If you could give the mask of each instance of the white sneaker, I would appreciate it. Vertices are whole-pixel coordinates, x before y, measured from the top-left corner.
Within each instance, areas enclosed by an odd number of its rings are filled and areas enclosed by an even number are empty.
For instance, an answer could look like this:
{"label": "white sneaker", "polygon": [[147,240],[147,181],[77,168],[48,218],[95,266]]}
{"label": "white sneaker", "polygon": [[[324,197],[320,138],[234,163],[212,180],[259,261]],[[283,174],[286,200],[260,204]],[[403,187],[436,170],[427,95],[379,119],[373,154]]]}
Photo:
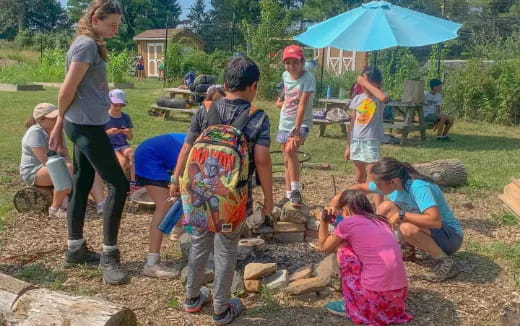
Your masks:
{"label": "white sneaker", "polygon": [[66,219],[67,217],[67,212],[66,210],[59,207],[58,208],[50,207],[49,208],[48,213],[49,217],[54,218],[60,218]]}
{"label": "white sneaker", "polygon": [[143,270],[143,274],[147,276],[152,277],[163,279],[169,279],[176,278],[180,275],[179,271],[173,268],[171,268],[167,267],[160,263],[158,263],[152,266],[150,266],[145,262]]}
{"label": "white sneaker", "polygon": [[103,214],[104,209],[105,205],[105,201],[101,202],[96,204],[96,213],[99,215]]}

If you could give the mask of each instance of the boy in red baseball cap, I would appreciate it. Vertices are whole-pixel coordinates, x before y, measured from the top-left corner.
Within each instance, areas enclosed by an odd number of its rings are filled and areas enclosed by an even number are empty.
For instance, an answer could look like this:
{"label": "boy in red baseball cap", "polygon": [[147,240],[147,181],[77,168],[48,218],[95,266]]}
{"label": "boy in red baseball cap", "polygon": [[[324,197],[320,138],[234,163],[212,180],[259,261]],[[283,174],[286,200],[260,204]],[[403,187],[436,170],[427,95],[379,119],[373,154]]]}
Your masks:
{"label": "boy in red baseball cap", "polygon": [[281,108],[279,128],[276,140],[281,145],[285,166],[285,176],[286,196],[277,205],[282,206],[289,200],[293,206],[301,206],[303,202],[301,192],[301,185],[299,177],[299,164],[297,154],[298,147],[303,144],[312,126],[312,106],[316,85],[314,76],[309,72],[304,69],[304,53],[302,48],[297,45],[289,45],[283,50],[282,59],[284,63],[286,71],[282,74],[283,84],[283,88],[280,98],[277,102],[277,107]]}

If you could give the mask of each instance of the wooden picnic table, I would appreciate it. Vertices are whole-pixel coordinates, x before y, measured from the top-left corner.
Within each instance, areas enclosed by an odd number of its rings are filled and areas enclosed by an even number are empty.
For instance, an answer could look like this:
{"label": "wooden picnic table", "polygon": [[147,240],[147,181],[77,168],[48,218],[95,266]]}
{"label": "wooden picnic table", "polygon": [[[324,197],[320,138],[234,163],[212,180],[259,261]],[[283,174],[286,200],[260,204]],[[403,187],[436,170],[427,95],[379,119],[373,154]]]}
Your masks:
{"label": "wooden picnic table", "polygon": [[[339,108],[345,111],[345,112],[349,117],[348,109],[351,99],[319,99],[318,102],[325,104],[325,112],[326,114],[331,110],[335,108]],[[313,119],[313,124],[319,126],[320,128],[318,137],[322,137],[325,135],[325,131],[328,126],[336,124],[339,124],[343,133],[346,134],[347,132],[347,127],[348,121],[336,121],[325,119],[317,119]]]}
{"label": "wooden picnic table", "polygon": [[165,88],[165,90],[169,95],[172,98],[184,99],[188,101],[192,100],[191,99],[192,92],[188,89],[178,88]]}
{"label": "wooden picnic table", "polygon": [[[422,141],[426,141],[426,129],[427,127],[424,121],[423,110],[423,103],[406,103],[398,101],[393,102],[388,102],[387,105],[392,107],[392,109],[399,111],[404,117],[404,121],[401,123],[396,123],[395,121],[384,123],[384,128],[397,129],[402,135],[400,144],[403,145],[407,142],[409,132],[420,131],[420,136]],[[417,110],[419,122],[414,123],[414,114]]]}
{"label": "wooden picnic table", "polygon": [[150,116],[160,116],[164,118],[162,119],[169,120],[174,118],[170,116],[174,113],[180,113],[189,115],[190,118],[192,116],[197,112],[198,108],[187,109],[177,108],[172,108],[159,106],[155,104],[153,104],[148,112]]}

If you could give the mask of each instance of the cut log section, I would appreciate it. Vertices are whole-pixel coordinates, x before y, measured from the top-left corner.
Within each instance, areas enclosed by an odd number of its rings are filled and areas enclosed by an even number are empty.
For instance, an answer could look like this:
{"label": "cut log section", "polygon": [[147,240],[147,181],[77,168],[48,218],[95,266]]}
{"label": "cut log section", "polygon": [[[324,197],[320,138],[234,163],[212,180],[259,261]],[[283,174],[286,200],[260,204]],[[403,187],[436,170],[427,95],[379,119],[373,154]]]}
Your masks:
{"label": "cut log section", "polygon": [[429,177],[437,184],[444,187],[451,187],[464,185],[467,181],[467,171],[464,166],[463,162],[457,159],[449,159],[445,160],[439,160],[415,164],[412,166],[422,174]]}
{"label": "cut log section", "polygon": [[0,314],[8,325],[28,326],[33,325],[49,326],[53,325],[84,326],[90,325],[95,326],[132,326],[137,325],[136,316],[131,310],[123,306],[104,300],[87,297],[77,297],[66,294],[32,286],[28,283],[16,279],[4,274],[0,274]]}
{"label": "cut log section", "polygon": [[507,208],[519,218],[520,218],[520,179],[512,179],[511,183],[506,185],[503,190],[503,194],[499,194],[498,197],[504,204]]}
{"label": "cut log section", "polygon": [[32,211],[35,212],[47,212],[52,200],[52,192],[51,188],[43,188],[31,186],[28,186],[16,192],[14,196],[13,201],[14,206],[18,212],[23,213]]}

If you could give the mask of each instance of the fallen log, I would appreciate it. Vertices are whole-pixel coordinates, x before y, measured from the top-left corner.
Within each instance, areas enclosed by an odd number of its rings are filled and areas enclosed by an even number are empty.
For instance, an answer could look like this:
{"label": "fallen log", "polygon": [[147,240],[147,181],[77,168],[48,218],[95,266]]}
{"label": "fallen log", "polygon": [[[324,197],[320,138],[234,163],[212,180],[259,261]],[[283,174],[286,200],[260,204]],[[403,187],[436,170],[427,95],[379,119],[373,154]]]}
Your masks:
{"label": "fallen log", "polygon": [[16,279],[4,274],[0,274],[0,311],[7,325],[29,326],[30,325],[49,326],[53,325],[82,326],[90,325],[95,326],[132,326],[137,325],[136,316],[131,310],[121,305],[112,303],[108,301],[89,297],[76,297],[63,293],[35,287],[25,282]]}
{"label": "fallen log", "polygon": [[438,160],[415,164],[412,166],[422,174],[429,177],[437,184],[444,187],[452,187],[464,185],[467,181],[467,171],[464,166],[463,162],[457,159],[448,159],[444,160]]}
{"label": "fallen log", "polygon": [[14,206],[18,212],[23,213],[32,211],[35,212],[47,212],[52,200],[52,188],[45,188],[30,186],[26,186],[15,193],[13,198],[13,202]]}

